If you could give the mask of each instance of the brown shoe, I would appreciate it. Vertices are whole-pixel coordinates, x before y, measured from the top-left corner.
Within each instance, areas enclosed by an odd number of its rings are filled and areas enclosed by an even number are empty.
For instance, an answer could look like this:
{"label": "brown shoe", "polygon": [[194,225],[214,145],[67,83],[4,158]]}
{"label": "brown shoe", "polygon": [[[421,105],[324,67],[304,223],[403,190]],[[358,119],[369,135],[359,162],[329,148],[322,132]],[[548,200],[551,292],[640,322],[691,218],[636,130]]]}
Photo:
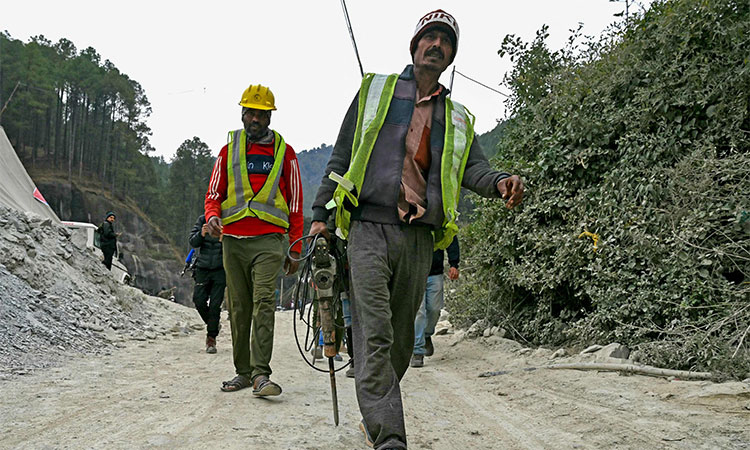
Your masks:
{"label": "brown shoe", "polygon": [[414,354],[411,359],[410,364],[411,367],[416,368],[423,367],[424,365],[424,355],[420,355]]}
{"label": "brown shoe", "polygon": [[255,377],[253,384],[253,394],[257,396],[263,397],[270,396],[276,396],[280,395],[282,391],[281,387],[277,384],[273,382],[265,375],[259,375]]}
{"label": "brown shoe", "polygon": [[208,336],[206,339],[206,353],[208,353],[213,354],[217,352],[216,345],[216,338],[214,337]]}

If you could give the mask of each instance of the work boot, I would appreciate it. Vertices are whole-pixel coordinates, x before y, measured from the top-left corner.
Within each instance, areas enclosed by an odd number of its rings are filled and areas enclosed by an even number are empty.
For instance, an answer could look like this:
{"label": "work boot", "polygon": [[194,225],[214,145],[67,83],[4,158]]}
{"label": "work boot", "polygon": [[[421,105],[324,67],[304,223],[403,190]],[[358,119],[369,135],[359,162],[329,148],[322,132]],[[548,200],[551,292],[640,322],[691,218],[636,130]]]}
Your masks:
{"label": "work boot", "polygon": [[217,352],[216,345],[216,339],[215,337],[207,336],[206,341],[206,353],[208,353],[213,354]]}
{"label": "work boot", "polygon": [[414,354],[411,359],[410,364],[410,366],[416,368],[425,366],[424,365],[424,355],[420,355]]}
{"label": "work boot", "polygon": [[434,353],[434,347],[432,342],[431,337],[426,337],[425,340],[425,356],[432,356]]}

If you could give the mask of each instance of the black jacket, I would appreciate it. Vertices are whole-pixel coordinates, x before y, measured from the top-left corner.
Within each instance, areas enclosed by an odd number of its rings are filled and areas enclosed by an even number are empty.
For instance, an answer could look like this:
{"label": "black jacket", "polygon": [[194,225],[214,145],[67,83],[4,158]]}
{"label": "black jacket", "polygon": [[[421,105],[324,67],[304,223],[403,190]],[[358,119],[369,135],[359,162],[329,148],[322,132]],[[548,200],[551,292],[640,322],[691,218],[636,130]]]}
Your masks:
{"label": "black jacket", "polygon": [[105,220],[98,229],[100,236],[100,248],[104,250],[105,249],[115,249],[116,247],[117,236],[114,230],[113,224]]}
{"label": "black jacket", "polygon": [[198,249],[198,254],[195,267],[201,269],[216,269],[223,268],[223,261],[222,244],[218,239],[206,234],[205,237],[201,235],[202,226],[206,223],[204,215],[201,215],[198,219],[193,228],[190,235],[189,240],[191,247]]}
{"label": "black jacket", "polygon": [[[447,249],[449,263],[450,267],[458,268],[460,257],[459,245],[457,237],[454,237],[453,240]],[[436,250],[433,254],[432,266],[429,274],[430,276],[444,273],[444,250]]]}

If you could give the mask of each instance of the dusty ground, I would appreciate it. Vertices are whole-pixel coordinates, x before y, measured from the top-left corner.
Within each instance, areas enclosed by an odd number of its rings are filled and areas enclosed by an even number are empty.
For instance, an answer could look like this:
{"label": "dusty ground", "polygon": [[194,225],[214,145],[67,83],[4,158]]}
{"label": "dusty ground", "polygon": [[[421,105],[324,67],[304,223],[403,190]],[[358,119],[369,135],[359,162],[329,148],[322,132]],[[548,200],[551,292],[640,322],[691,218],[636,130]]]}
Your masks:
{"label": "dusty ground", "polygon": [[[227,322],[219,339],[218,355],[203,353],[203,333],[168,335],[145,341],[130,341],[113,355],[76,358],[61,368],[42,370],[0,383],[0,448],[135,448],[366,449],[356,425],[360,419],[353,390],[353,380],[338,376],[341,425],[333,427],[327,375],[310,370],[300,359],[291,330],[291,312],[277,313],[276,345],[272,364],[275,379],[285,392],[276,399],[255,399],[249,389],[234,393],[220,393],[219,385],[233,374]],[[681,449],[750,448],[750,390],[745,383],[715,384],[591,372],[538,370],[531,372],[511,370],[509,374],[488,378],[477,378],[480,372],[542,365],[548,361],[546,352],[534,352],[521,356],[516,345],[496,339],[493,347],[479,341],[463,341],[453,346],[455,336],[435,336],[436,354],[420,369],[409,369],[403,383],[410,449],[517,449],[578,448]],[[192,314],[192,323],[199,322],[197,314]]]}

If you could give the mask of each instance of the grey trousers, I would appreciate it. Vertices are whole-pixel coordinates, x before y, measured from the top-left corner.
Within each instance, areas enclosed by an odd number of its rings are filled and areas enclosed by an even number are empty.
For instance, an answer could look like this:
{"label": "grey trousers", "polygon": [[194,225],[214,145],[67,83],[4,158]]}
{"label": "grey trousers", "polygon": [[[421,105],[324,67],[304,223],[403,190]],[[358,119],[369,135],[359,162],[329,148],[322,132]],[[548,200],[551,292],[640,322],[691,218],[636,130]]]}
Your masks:
{"label": "grey trousers", "polygon": [[350,229],[348,250],[351,284],[352,331],[357,363],[355,367],[355,384],[358,401],[363,420],[376,448],[406,448],[406,435],[401,395],[399,384],[409,365],[414,343],[414,320],[421,303],[432,259],[433,241],[431,230],[422,226],[392,225],[354,221]]}

